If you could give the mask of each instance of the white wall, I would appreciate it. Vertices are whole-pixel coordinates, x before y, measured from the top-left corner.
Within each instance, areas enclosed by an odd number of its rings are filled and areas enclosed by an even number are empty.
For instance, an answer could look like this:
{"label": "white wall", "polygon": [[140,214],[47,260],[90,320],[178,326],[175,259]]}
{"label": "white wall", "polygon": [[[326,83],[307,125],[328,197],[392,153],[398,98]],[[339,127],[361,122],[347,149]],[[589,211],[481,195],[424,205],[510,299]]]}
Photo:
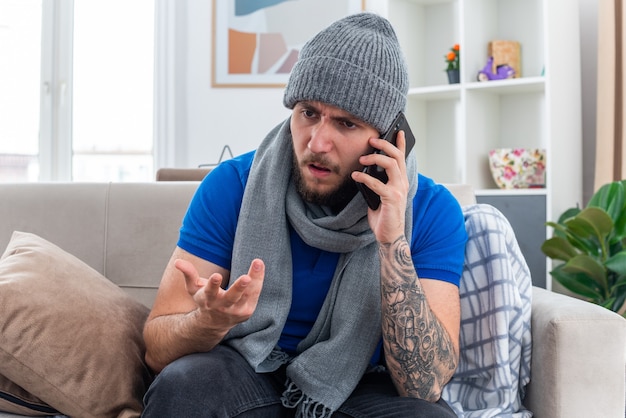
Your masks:
{"label": "white wall", "polygon": [[[283,88],[211,88],[212,0],[185,0],[176,2],[177,26],[176,41],[176,73],[183,75],[177,79],[176,112],[176,167],[194,167],[200,164],[216,163],[223,148],[227,143],[235,155],[254,149],[270,129],[290,114],[282,105]],[[581,23],[581,44],[583,144],[583,195],[586,202],[593,192],[593,177],[595,153],[596,56],[597,52],[597,0],[578,0]]]}

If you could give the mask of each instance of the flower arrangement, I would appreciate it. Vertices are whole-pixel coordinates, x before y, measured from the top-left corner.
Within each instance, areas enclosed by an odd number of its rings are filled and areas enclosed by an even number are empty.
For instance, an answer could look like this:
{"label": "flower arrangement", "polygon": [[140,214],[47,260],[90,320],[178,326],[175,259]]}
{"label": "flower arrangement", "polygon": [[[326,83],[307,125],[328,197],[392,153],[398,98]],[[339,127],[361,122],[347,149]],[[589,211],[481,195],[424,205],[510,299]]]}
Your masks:
{"label": "flower arrangement", "polygon": [[460,64],[459,60],[460,54],[460,44],[455,44],[445,56],[445,61],[447,64],[446,70],[460,70]]}

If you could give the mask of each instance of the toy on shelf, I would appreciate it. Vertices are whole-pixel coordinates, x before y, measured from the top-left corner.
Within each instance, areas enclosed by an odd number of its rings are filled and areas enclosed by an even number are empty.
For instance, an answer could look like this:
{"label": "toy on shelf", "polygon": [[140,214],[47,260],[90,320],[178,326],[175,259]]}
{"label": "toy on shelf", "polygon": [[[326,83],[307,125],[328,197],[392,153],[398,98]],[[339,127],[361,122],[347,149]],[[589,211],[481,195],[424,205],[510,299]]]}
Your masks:
{"label": "toy on shelf", "polygon": [[520,53],[520,43],[516,41],[495,40],[488,43],[488,60],[485,66],[478,74],[478,81],[500,80],[511,78],[517,78],[521,77]]}
{"label": "toy on shelf", "polygon": [[514,78],[515,74],[515,70],[507,64],[497,66],[495,72],[493,72],[493,63],[494,59],[493,57],[489,57],[488,61],[481,71],[480,70],[477,77],[478,81],[502,80],[503,79]]}

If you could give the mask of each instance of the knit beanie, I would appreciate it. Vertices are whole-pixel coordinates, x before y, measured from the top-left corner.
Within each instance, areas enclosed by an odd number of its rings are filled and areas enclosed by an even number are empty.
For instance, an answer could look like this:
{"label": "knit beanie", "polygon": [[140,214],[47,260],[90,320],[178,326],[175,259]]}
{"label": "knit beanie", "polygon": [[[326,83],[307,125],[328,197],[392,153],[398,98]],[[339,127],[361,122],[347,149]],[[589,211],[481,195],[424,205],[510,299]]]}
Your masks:
{"label": "knit beanie", "polygon": [[389,127],[398,113],[405,110],[409,82],[406,64],[396,35],[390,23],[384,18],[373,13],[364,12],[348,16],[335,22],[308,41],[301,50],[299,58],[292,71],[284,93],[283,104],[292,110],[298,101],[318,101],[335,106],[348,112],[376,128],[380,133],[384,133]]}

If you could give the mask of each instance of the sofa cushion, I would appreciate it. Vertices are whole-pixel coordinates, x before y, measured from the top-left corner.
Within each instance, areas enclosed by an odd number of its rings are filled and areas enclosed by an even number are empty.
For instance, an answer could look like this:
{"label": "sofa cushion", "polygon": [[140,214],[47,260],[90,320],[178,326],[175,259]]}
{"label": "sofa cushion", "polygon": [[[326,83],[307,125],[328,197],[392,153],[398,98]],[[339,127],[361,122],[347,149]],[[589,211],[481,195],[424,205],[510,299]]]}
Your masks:
{"label": "sofa cushion", "polygon": [[[150,382],[151,375],[144,362],[143,325],[148,314],[148,309],[80,260],[53,244],[34,234],[14,232],[0,262],[0,374],[28,393],[66,415],[85,417],[97,417],[140,416],[142,396]],[[14,394],[23,397],[24,393]]]}

